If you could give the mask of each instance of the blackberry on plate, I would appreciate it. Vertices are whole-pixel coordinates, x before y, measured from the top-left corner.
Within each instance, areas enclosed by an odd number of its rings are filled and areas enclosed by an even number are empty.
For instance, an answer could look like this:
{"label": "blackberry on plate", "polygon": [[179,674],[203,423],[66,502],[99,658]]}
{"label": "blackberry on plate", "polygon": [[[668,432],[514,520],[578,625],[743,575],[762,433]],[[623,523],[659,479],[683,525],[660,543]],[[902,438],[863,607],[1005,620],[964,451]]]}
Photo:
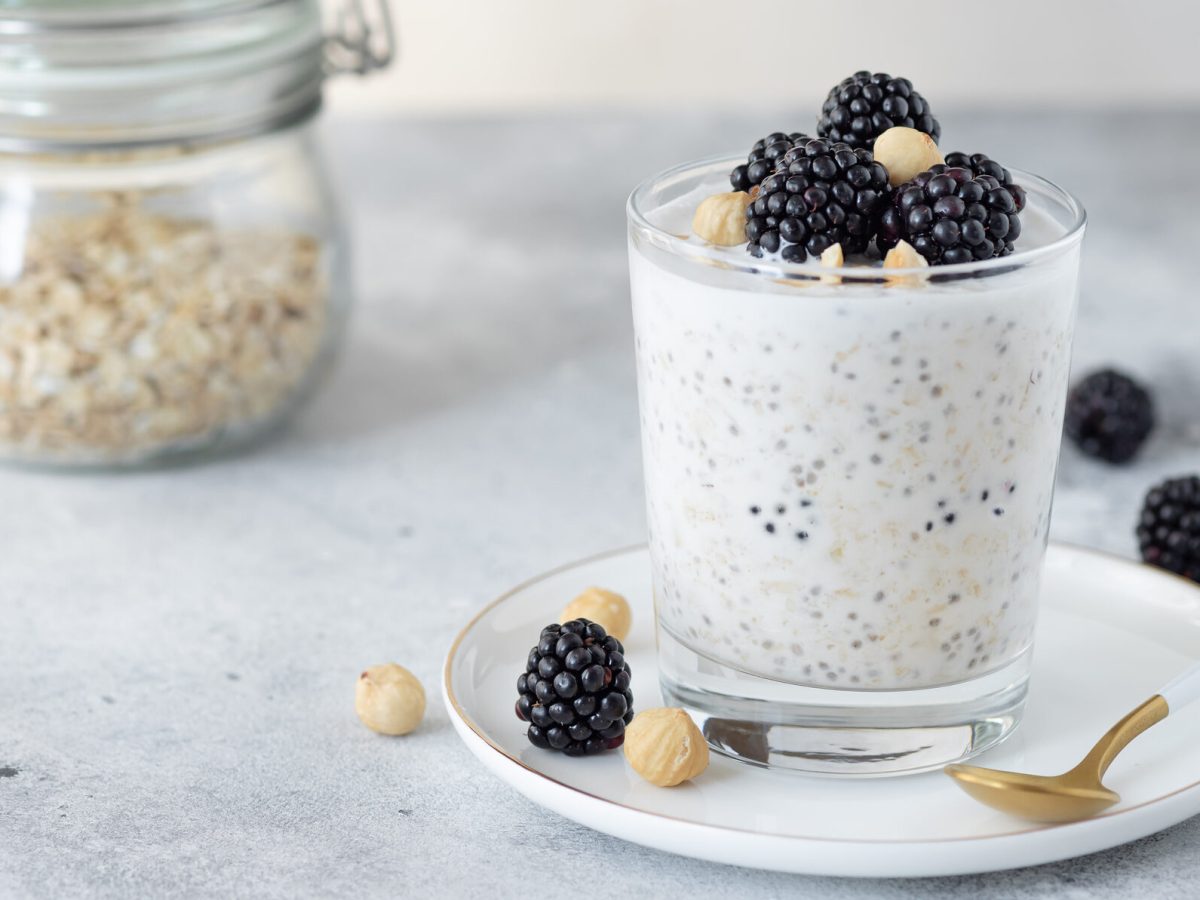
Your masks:
{"label": "blackberry on plate", "polygon": [[975,175],[989,175],[997,179],[1013,196],[1017,212],[1021,212],[1026,204],[1026,194],[1023,188],[1013,182],[1009,170],[983,153],[968,154],[960,152],[950,152],[945,155],[944,159],[946,166],[969,169]]}
{"label": "blackberry on plate", "polygon": [[734,191],[749,191],[774,171],[777,159],[789,150],[797,141],[808,140],[808,136],[798,132],[788,134],[781,132],[774,132],[755,142],[748,156],[747,163],[735,167],[730,174],[730,182]]}
{"label": "blackberry on plate", "polygon": [[1105,369],[1091,374],[1077,383],[1068,394],[1064,424],[1066,434],[1084,454],[1112,463],[1123,463],[1133,458],[1155,425],[1152,399],[1144,388],[1128,376],[1112,369]]}
{"label": "blackberry on plate", "polygon": [[975,173],[969,168],[938,164],[919,174],[912,180],[895,188],[889,206],[881,213],[877,238],[881,249],[886,250],[905,240],[932,265],[963,263],[1008,255],[1021,231],[1018,205],[1013,193],[994,175]]}
{"label": "blackberry on plate", "polygon": [[885,73],[874,73],[864,70],[853,74],[832,89],[824,102],[817,130],[819,136],[847,143],[852,147],[870,149],[878,136],[891,127],[902,126],[916,129],[930,135],[936,143],[940,135],[940,125],[930,112],[929,105],[906,78],[893,78]]}
{"label": "blackberry on plate", "polygon": [[1167,480],[1151,489],[1146,496],[1136,532],[1143,561],[1200,583],[1200,476],[1193,475]]}
{"label": "blackberry on plate", "polygon": [[748,251],[755,256],[779,251],[786,262],[803,262],[809,254],[817,256],[833,244],[841,244],[844,254],[859,253],[867,248],[888,198],[888,172],[869,151],[826,139],[801,137],[778,157],[774,171],[761,182],[759,195],[746,207]]}
{"label": "blackberry on plate", "polygon": [[623,656],[624,649],[620,641],[606,633],[603,627],[581,617],[563,624],[550,624],[542,630],[537,646],[531,648],[524,673],[517,680],[516,716],[530,724],[526,737],[537,747],[560,751],[570,756],[591,755],[618,747],[623,743],[625,726],[633,719],[633,698],[630,688],[631,671]]}

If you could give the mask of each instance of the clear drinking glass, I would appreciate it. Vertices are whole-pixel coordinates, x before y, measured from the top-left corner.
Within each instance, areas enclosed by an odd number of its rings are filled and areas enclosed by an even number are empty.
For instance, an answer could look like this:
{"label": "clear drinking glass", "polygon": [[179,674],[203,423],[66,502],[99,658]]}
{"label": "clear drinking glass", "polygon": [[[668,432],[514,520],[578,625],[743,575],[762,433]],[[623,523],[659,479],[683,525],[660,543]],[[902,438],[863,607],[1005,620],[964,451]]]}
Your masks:
{"label": "clear drinking glass", "polygon": [[1085,212],[1070,195],[1036,175],[1012,173],[1028,194],[1019,251],[1001,259],[924,269],[824,268],[753,259],[741,248],[717,248],[689,236],[691,215],[701,198],[726,189],[731,158],[681,166],[641,184],[628,201],[630,257],[648,517],[661,680],[666,702],[689,709],[715,750],[752,763],[824,774],[881,775],[925,771],[976,754],[1008,736],[1023,714],[1067,385]]}

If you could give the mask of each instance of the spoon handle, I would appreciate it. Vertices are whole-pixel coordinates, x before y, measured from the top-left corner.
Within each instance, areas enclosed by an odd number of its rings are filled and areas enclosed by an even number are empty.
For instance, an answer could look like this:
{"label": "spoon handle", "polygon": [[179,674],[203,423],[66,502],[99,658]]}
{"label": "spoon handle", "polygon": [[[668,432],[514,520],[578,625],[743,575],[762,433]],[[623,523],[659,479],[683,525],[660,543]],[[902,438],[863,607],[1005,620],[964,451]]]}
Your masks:
{"label": "spoon handle", "polygon": [[1105,734],[1082,761],[1072,770],[1073,774],[1082,775],[1099,782],[1115,758],[1131,741],[1150,727],[1166,718],[1169,711],[1169,704],[1161,694],[1156,694],[1126,715]]}
{"label": "spoon handle", "polygon": [[1159,694],[1166,700],[1171,712],[1175,712],[1184,706],[1200,698],[1200,662],[1193,666],[1175,678],[1160,690]]}
{"label": "spoon handle", "polygon": [[1074,771],[1101,779],[1117,755],[1135,738],[1150,727],[1191,702],[1200,698],[1200,663],[1197,663],[1172,680],[1155,695],[1128,714],[1103,736]]}

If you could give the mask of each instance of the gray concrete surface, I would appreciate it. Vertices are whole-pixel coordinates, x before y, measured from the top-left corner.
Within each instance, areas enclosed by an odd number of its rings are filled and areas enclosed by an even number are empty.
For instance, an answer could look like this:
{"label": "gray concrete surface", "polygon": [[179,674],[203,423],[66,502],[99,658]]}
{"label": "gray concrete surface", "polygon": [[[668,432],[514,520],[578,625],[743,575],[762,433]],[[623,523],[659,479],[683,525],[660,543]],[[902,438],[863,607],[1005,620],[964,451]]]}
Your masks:
{"label": "gray concrete surface", "polygon": [[[731,896],[841,898],[1190,897],[1200,879],[1200,818],[1131,845],[1075,861],[980,877],[881,882],[794,877],[701,863],[624,844],[542,811],[487,774],[457,741],[436,693],[443,650],[474,609],[530,573],[643,536],[634,377],[626,285],[623,201],[633,182],[679,159],[748,146],[762,131],[803,121],[782,112],[773,122],[687,114],[462,122],[328,122],[331,156],[354,215],[361,300],[340,366],[316,401],[281,438],[252,452],[202,466],[113,477],[0,470],[0,897],[422,897],[555,895],[556,878],[603,872],[609,896]],[[1131,527],[1143,489],[1160,476],[1200,467],[1196,241],[1200,186],[1149,158],[1148,137],[1183,155],[1200,141],[1200,115],[997,114],[946,115],[944,143],[1039,171],[1078,193],[1091,210],[1076,365],[1117,360],[1155,385],[1164,424],[1136,466],[1114,471],[1066,452],[1053,532],[1056,537],[1134,556]],[[432,696],[425,725],[406,740],[381,739],[362,728],[352,711],[353,681],[363,665],[400,660],[422,677]]]}

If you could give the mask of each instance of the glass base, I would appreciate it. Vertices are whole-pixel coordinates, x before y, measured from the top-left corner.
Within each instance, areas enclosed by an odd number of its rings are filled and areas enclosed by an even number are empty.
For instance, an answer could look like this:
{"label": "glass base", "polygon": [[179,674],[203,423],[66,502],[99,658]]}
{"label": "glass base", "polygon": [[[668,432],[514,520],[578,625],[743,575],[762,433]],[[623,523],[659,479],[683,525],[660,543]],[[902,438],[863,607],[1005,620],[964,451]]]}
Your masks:
{"label": "glass base", "polygon": [[687,709],[714,751],[753,765],[818,775],[883,777],[929,771],[972,757],[998,744],[1014,731],[1024,712],[1031,655],[1029,648],[1007,665],[966,682],[917,690],[862,691],[799,686],[750,675],[697,654],[661,628],[658,632],[660,680],[665,704]]}

